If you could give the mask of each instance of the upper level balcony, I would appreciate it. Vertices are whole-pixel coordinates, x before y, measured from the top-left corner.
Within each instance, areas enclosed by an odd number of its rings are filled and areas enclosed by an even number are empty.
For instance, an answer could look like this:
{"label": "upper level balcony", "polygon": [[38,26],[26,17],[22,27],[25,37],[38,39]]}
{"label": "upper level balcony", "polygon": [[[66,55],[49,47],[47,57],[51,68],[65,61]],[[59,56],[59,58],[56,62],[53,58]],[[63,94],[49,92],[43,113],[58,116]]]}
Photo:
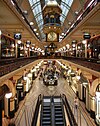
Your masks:
{"label": "upper level balcony", "polygon": [[92,59],[87,58],[89,59],[84,58],[68,57],[63,57],[65,56],[61,57],[62,56],[58,57],[49,57],[51,56],[45,57],[46,56],[42,57],[44,56],[40,57],[35,57],[23,58],[19,58],[15,59],[17,58],[7,59],[1,59],[0,62],[0,77],[5,75],[24,66],[29,64],[30,63],[34,62],[35,60],[42,59],[63,59],[67,61],[69,61],[76,64],[77,65],[78,65],[82,66],[91,70],[93,70],[97,72],[100,72],[100,63],[99,61],[95,59],[96,60]]}

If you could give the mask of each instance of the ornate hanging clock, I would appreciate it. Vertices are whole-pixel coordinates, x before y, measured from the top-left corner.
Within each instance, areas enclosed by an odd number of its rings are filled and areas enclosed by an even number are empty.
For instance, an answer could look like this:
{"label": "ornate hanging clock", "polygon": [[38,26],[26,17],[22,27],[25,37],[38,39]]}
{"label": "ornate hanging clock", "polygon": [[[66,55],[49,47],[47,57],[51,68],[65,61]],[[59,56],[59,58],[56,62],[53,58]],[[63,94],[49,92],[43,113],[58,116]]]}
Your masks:
{"label": "ornate hanging clock", "polygon": [[47,36],[49,42],[50,41],[57,41],[57,33],[56,33],[52,31],[53,32],[49,32]]}

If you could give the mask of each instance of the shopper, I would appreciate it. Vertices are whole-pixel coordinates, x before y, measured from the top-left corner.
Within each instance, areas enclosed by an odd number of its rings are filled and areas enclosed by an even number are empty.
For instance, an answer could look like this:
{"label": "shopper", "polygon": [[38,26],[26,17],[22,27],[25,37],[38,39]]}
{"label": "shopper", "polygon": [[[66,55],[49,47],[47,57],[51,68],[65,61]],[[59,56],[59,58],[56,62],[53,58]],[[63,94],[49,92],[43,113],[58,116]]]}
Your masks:
{"label": "shopper", "polygon": [[76,109],[78,108],[78,101],[79,103],[77,95],[74,100],[74,104]]}

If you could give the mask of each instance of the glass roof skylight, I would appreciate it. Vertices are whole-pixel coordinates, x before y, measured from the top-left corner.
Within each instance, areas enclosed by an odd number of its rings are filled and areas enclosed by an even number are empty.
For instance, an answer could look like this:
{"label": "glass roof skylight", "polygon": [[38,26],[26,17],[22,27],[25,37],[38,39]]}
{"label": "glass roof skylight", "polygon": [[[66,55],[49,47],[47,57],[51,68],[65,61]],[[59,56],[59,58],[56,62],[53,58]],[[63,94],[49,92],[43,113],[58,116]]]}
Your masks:
{"label": "glass roof skylight", "polygon": [[[44,35],[42,28],[43,30],[43,20],[42,11],[41,4],[40,0],[29,0],[32,10],[34,15],[39,28],[41,35],[42,39],[43,38],[45,37],[45,33]],[[62,11],[62,13],[60,18],[61,22],[61,24],[63,24],[65,20],[69,10],[72,4],[73,0],[61,0],[61,6],[60,4]],[[45,0],[45,6],[49,1],[51,0]],[[58,0],[53,0],[56,1]]]}
{"label": "glass roof skylight", "polygon": [[62,13],[60,19],[62,24],[63,24],[67,15],[70,8],[72,4],[73,0],[63,0],[61,1],[61,5]]}
{"label": "glass roof skylight", "polygon": [[36,19],[36,21],[40,30],[41,33],[43,26],[43,21],[42,12],[40,0],[29,0],[33,13]]}

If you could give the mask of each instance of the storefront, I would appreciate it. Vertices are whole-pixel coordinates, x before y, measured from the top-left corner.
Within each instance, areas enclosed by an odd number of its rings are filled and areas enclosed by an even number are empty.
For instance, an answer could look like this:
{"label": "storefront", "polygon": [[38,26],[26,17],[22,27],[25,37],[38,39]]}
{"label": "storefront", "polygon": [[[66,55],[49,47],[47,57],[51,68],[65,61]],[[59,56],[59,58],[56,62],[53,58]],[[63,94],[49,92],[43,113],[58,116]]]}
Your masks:
{"label": "storefront", "polygon": [[23,100],[24,96],[24,88],[23,81],[23,77],[22,77],[18,79],[17,82],[16,86],[17,96],[16,96],[18,100],[18,102],[22,100]]}
{"label": "storefront", "polygon": [[83,101],[85,104],[87,110],[89,111],[89,84],[87,78],[86,80],[86,76],[85,78],[81,73],[79,82],[78,87],[79,99]]}
{"label": "storefront", "polygon": [[96,92],[96,107],[95,116],[97,125],[100,126],[100,83],[97,87]]}
{"label": "storefront", "polygon": [[24,77],[23,78],[25,82],[24,89],[25,93],[29,92],[30,89],[32,85],[32,73],[29,73]]}

